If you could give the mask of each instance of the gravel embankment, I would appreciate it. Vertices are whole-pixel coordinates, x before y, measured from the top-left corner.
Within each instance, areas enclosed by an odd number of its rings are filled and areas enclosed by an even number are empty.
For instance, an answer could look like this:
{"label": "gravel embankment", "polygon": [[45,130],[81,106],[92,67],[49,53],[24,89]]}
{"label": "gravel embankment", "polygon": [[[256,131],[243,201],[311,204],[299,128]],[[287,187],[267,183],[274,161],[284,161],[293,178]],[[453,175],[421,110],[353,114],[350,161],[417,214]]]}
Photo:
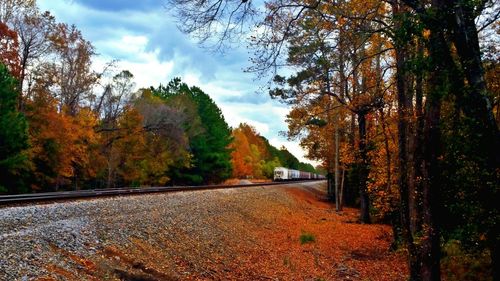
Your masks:
{"label": "gravel embankment", "polygon": [[[54,203],[39,205],[0,208],[0,281],[27,280],[47,281],[64,280],[116,280],[133,281],[192,280],[350,280],[394,281],[408,279],[404,254],[387,251],[392,240],[390,226],[356,224],[358,210],[346,208],[342,213],[336,213],[332,205],[322,200],[325,184],[309,182],[282,186],[241,188],[117,197]],[[301,242],[305,234],[313,240],[306,243]]]}
{"label": "gravel embankment", "polygon": [[[163,247],[170,246],[174,248],[169,259],[177,259],[184,254],[184,261],[190,255],[197,256],[197,246],[200,250],[206,246],[213,248],[222,259],[228,259],[224,252],[224,246],[237,242],[230,234],[242,232],[231,228],[242,227],[229,221],[236,216],[243,220],[252,219],[247,211],[256,208],[255,203],[265,201],[272,197],[273,204],[265,205],[270,209],[276,204],[290,205],[294,202],[281,191],[282,187],[259,187],[255,188],[186,192],[109,198],[55,203],[51,204],[4,208],[0,209],[0,280],[31,280],[43,276],[48,277],[58,275],[56,280],[65,275],[66,279],[76,276],[83,279],[92,279],[90,271],[111,271],[111,275],[126,269],[101,268],[95,257],[102,256],[103,252],[109,254],[110,249],[136,247],[137,241],[145,241],[154,247]],[[187,272],[179,272],[179,263],[166,268],[164,277],[170,276],[174,279],[182,278],[182,274],[189,276],[192,272],[202,270],[193,265],[186,268]],[[193,239],[183,250],[185,239]],[[117,277],[126,280],[127,276]],[[111,259],[121,259],[117,256]],[[198,243],[207,245],[194,245]]]}

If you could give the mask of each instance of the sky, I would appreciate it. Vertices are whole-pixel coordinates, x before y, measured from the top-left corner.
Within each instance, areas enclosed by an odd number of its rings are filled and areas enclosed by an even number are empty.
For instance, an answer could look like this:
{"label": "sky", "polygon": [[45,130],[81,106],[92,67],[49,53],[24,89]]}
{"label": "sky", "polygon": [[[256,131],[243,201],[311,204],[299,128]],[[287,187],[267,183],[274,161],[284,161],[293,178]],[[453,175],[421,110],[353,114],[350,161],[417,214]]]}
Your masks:
{"label": "sky", "polygon": [[118,59],[116,71],[128,70],[133,74],[137,88],[166,84],[175,77],[179,77],[190,86],[198,86],[213,99],[223,112],[226,122],[232,127],[237,127],[240,123],[245,122],[255,127],[258,132],[269,140],[271,144],[279,148],[283,145],[301,161],[315,165],[319,163],[305,159],[303,150],[296,141],[289,141],[278,133],[287,130],[286,115],[289,111],[289,107],[271,99],[267,93],[258,91],[268,81],[256,80],[254,73],[244,73],[244,69],[250,66],[248,50],[241,46],[237,46],[222,52],[215,52],[199,45],[196,40],[178,30],[176,20],[164,5],[165,0],[38,0],[38,5],[42,11],[48,10],[55,16],[57,21],[76,25],[82,32],[84,38],[92,42],[98,55],[94,59],[94,67],[97,71],[102,70],[107,62]]}

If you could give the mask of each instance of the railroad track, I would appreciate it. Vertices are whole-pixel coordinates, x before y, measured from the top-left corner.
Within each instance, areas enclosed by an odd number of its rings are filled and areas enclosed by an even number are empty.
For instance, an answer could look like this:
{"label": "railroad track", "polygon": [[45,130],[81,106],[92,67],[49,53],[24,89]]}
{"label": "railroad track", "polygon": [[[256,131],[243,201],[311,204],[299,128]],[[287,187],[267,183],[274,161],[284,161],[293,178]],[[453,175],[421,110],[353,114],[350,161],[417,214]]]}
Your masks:
{"label": "railroad track", "polygon": [[[174,186],[164,187],[122,188],[97,189],[74,191],[51,192],[41,193],[10,195],[0,195],[0,206],[5,205],[9,205],[19,203],[31,203],[47,201],[55,201],[73,199],[87,198],[113,196],[143,194],[158,193],[202,190],[252,187],[290,184],[292,182],[271,182],[267,183],[244,184],[230,185],[215,185],[193,186]],[[301,183],[307,181],[296,181],[292,183]],[[323,181],[321,180],[312,180],[315,181]]]}

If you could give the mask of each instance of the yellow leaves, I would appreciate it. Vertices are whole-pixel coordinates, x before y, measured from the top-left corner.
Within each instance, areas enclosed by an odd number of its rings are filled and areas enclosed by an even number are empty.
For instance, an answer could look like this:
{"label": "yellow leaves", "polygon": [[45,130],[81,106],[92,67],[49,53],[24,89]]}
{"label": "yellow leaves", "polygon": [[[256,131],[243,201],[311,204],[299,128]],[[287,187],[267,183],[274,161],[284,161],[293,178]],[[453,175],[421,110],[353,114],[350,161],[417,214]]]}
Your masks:
{"label": "yellow leaves", "polygon": [[[103,133],[103,149],[105,152],[105,157],[104,162],[107,163],[107,171],[108,175],[116,175],[123,179],[126,185],[142,186],[159,185],[165,185],[170,179],[166,174],[170,166],[174,165],[174,159],[171,153],[170,145],[166,139],[157,134],[145,130],[143,122],[144,118],[135,108],[128,107],[119,119],[117,120],[118,124],[116,129],[109,132]],[[184,166],[187,163],[177,163]],[[189,160],[189,154],[185,156]]]}
{"label": "yellow leaves", "polygon": [[236,128],[233,132],[233,137],[234,139],[231,147],[233,150],[231,154],[231,160],[233,168],[233,177],[238,178],[245,178],[253,174],[252,160],[250,146],[248,139],[242,129]]}
{"label": "yellow leaves", "polygon": [[422,32],[422,35],[424,39],[429,40],[431,33],[432,32],[428,29],[424,29]]}
{"label": "yellow leaves", "polygon": [[279,166],[279,160],[270,159],[270,154],[266,144],[261,137],[255,130],[254,128],[246,124],[241,124],[238,128],[234,129],[232,133],[234,139],[231,147],[233,150],[231,154],[231,160],[233,168],[233,177],[238,178],[245,178],[249,177],[258,178],[264,178],[268,177],[273,173],[269,170],[275,169],[273,165]]}
{"label": "yellow leaves", "polygon": [[[381,217],[392,211],[399,201],[399,192],[397,184],[397,169],[396,167],[398,151],[396,140],[397,126],[395,117],[385,111],[383,119],[379,111],[378,114],[373,114],[370,119],[374,119],[371,123],[376,125],[370,128],[369,132],[370,138],[374,144],[373,148],[369,153],[369,157],[371,162],[370,169],[368,189],[371,195],[373,207],[377,210],[377,215]],[[385,122],[384,124],[380,122]]]}

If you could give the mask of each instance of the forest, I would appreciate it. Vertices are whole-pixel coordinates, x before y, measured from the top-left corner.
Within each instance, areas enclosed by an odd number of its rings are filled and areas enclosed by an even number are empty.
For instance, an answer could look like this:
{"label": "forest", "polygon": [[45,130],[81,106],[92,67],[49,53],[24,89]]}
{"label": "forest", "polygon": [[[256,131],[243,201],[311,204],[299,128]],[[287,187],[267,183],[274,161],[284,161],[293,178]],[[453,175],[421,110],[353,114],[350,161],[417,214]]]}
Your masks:
{"label": "forest", "polygon": [[383,222],[393,225],[394,249],[404,249],[407,254],[411,280],[467,280],[500,279],[499,187],[500,139],[498,124],[500,120],[499,62],[500,8],[498,1],[440,0],[418,1],[413,0],[373,1],[269,0],[262,6],[258,2],[233,0],[170,0],[178,18],[183,20],[182,30],[206,44],[222,50],[244,36],[249,42],[252,66],[248,70],[262,77],[270,77],[269,94],[292,107],[288,117],[288,136],[292,139],[299,139],[311,158],[321,161],[329,173],[329,193],[339,212],[344,203],[360,206],[359,223]]}
{"label": "forest", "polygon": [[[328,194],[339,212],[344,205],[360,207],[359,223],[386,223],[392,225],[394,238],[392,249],[404,251],[407,256],[410,280],[500,280],[499,186],[500,168],[500,51],[500,5],[497,1],[447,0],[429,0],[362,1],[270,0],[264,4],[243,0],[170,0],[168,4],[182,22],[183,31],[221,50],[244,36],[252,51],[250,71],[261,77],[270,77],[268,87],[270,96],[290,106],[287,137],[299,141],[310,159],[320,161],[329,178]],[[280,166],[310,170],[315,168],[300,162],[284,148],[277,149],[246,123],[230,129],[220,110],[210,97],[197,87],[190,87],[176,78],[166,84],[134,91],[133,73],[127,70],[113,72],[111,65],[97,74],[91,67],[95,50],[76,27],[57,22],[49,13],[40,12],[32,1],[3,1],[0,10],[0,58],[4,65],[0,67],[0,189],[10,193],[98,187],[215,183],[231,178],[270,178],[273,167]]]}
{"label": "forest", "polygon": [[233,129],[228,126],[220,109],[210,97],[198,87],[191,87],[176,78],[163,85],[136,90],[133,73],[128,70],[117,70],[112,61],[100,73],[92,68],[93,60],[97,55],[91,42],[86,40],[76,26],[60,23],[48,12],[40,12],[33,1],[2,1],[0,12],[0,85],[0,193],[19,193],[131,186],[192,185],[221,183],[230,178],[271,179],[274,167],[283,166],[315,171],[314,167],[300,162],[284,148],[276,149],[250,125],[243,124]]}

